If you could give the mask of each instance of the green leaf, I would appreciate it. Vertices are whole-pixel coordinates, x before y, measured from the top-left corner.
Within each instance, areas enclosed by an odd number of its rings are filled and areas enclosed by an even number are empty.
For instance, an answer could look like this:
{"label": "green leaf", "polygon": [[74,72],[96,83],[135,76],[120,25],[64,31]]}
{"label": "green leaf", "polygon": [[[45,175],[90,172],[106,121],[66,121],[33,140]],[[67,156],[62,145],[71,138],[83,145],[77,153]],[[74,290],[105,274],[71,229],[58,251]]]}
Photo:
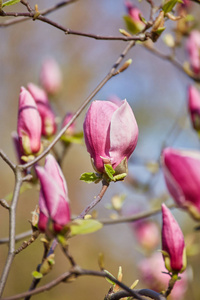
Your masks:
{"label": "green leaf", "polygon": [[43,277],[42,273],[41,273],[37,271],[33,271],[32,274],[32,276],[36,279],[41,279]]}
{"label": "green leaf", "polygon": [[124,15],[126,16],[123,16],[123,18],[126,24],[127,29],[133,34],[137,34],[139,32],[143,29],[145,24],[141,24],[143,23],[139,21],[137,22],[133,22],[132,18],[128,15]]}
{"label": "green leaf", "polygon": [[[114,286],[117,284],[110,279],[106,277],[105,278],[108,282]],[[104,272],[111,276],[111,277],[115,278],[110,272],[104,269]]]}
{"label": "green leaf", "polygon": [[2,4],[2,7],[9,6],[16,4],[20,2],[20,0],[9,0],[5,2]]}
{"label": "green leaf", "polygon": [[171,12],[169,11],[173,11],[172,10],[176,4],[177,2],[182,3],[184,3],[180,0],[171,0],[167,1],[163,6],[162,9],[165,13]]}
{"label": "green leaf", "polygon": [[78,219],[74,221],[70,227],[71,233],[70,231],[70,236],[80,235],[85,234],[91,233],[97,231],[103,227],[103,224],[96,220],[92,219],[88,219],[86,220],[82,219]]}
{"label": "green leaf", "polygon": [[161,35],[161,33],[167,28],[163,27],[158,28],[155,32],[156,34]]}
{"label": "green leaf", "polygon": [[80,133],[77,133],[71,136],[66,134],[65,133],[62,137],[61,135],[61,139],[63,142],[70,143],[79,144],[83,144],[83,132],[78,132]]}
{"label": "green leaf", "polygon": [[106,173],[111,180],[114,180],[113,173],[114,175],[115,171],[110,164],[104,164],[104,168]]}
{"label": "green leaf", "polygon": [[115,175],[114,177],[114,181],[120,181],[124,180],[124,179],[127,175],[127,173],[123,173],[121,174]]}
{"label": "green leaf", "polygon": [[98,176],[94,173],[92,172],[89,172],[81,174],[80,180],[81,180],[88,183],[96,182],[96,183],[100,181],[101,179],[102,178]]}

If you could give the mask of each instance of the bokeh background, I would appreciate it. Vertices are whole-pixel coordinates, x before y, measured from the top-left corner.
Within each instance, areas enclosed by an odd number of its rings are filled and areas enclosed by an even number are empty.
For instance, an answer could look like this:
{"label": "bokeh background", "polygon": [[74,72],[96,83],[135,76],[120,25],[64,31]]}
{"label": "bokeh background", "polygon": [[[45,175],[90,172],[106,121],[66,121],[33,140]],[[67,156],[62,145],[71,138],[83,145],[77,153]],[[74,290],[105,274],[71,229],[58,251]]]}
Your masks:
{"label": "bokeh background", "polygon": [[[187,87],[192,81],[168,62],[156,57],[139,44],[128,53],[127,58],[132,58],[133,63],[126,71],[110,80],[94,98],[103,100],[115,95],[122,99],[126,98],[132,107],[138,123],[140,133],[137,147],[129,163],[129,178],[122,183],[111,184],[107,193],[97,208],[99,218],[108,218],[111,212],[105,206],[115,194],[127,194],[123,212],[127,214],[134,211],[144,211],[160,205],[159,197],[167,194],[161,171],[153,175],[144,164],[149,161],[158,161],[163,146],[199,149],[199,140],[191,126],[187,111]],[[125,46],[124,41],[99,41],[83,37],[67,35],[57,29],[39,21],[30,20],[13,26],[0,28],[0,60],[1,64],[0,73],[0,118],[1,122],[0,139],[0,146],[13,162],[16,158],[10,133],[16,130],[19,92],[21,86],[25,86],[30,82],[38,83],[41,64],[49,56],[54,58],[60,66],[63,77],[63,89],[52,104],[57,115],[62,119],[67,112],[74,112],[108,72]],[[98,232],[85,236],[76,237],[70,240],[70,251],[79,265],[85,268],[98,270],[98,256],[100,252],[104,254],[106,267],[112,274],[117,275],[118,267],[122,266],[124,283],[130,286],[134,280],[139,278],[137,263],[144,258],[144,254],[137,245],[133,230],[128,224],[106,226]],[[103,35],[119,36],[119,28],[126,28],[122,17],[126,13],[123,0],[79,1],[60,9],[48,16],[52,20],[74,30]],[[80,174],[92,170],[89,157],[85,145],[73,145],[69,150],[63,162],[63,171],[68,185],[72,214],[79,214],[100,190],[101,185],[89,184],[79,181]],[[32,280],[32,273],[40,262],[43,252],[43,248],[39,238],[35,243],[15,257],[4,295],[8,296],[27,290]],[[111,287],[105,279],[85,277],[68,284],[61,284],[52,290],[40,295],[35,295],[33,299],[74,299],[78,300],[91,299],[101,300]],[[17,234],[30,229],[29,219],[38,201],[38,191],[35,189],[27,191],[20,196],[17,212]],[[189,258],[191,280],[185,299],[199,299],[200,292],[198,282],[199,275],[198,254]],[[0,197],[3,198],[13,191],[14,185],[13,171],[0,159],[0,188]],[[41,284],[48,282],[67,270],[69,265],[59,248],[56,251],[56,264],[51,272],[42,280]],[[192,232],[196,224],[184,211],[172,210],[186,236]],[[8,212],[0,206],[0,238],[8,236]],[[33,7],[37,2],[40,10],[55,4],[53,0],[29,1]],[[3,268],[7,253],[7,245],[0,245],[0,273]],[[188,59],[183,46],[176,52],[180,63]],[[147,19],[149,14],[149,5],[145,2],[137,3]],[[155,45],[165,54],[170,52],[161,38]],[[77,129],[81,131],[86,109],[76,123]],[[19,4],[5,10],[25,11],[25,7]],[[139,182],[141,186],[151,186],[147,189],[134,187],[134,182]],[[169,21],[166,32],[170,31],[175,24]],[[195,243],[199,241],[199,232],[194,233]],[[153,218],[160,224],[161,219],[159,215]],[[193,11],[200,8],[194,3]],[[145,287],[141,280],[138,287]],[[1,18],[0,23],[7,19]]]}

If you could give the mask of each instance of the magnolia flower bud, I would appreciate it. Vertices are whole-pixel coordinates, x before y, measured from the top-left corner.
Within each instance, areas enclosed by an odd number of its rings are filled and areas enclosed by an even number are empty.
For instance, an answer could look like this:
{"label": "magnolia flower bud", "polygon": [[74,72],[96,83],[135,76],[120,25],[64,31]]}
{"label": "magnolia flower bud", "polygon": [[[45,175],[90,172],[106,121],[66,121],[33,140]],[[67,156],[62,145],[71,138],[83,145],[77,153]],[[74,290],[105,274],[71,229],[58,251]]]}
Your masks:
{"label": "magnolia flower bud", "polygon": [[158,226],[155,222],[148,220],[141,220],[133,224],[133,227],[137,240],[142,247],[148,251],[152,251],[153,250],[158,246],[160,238],[160,231]]}
{"label": "magnolia flower bud", "polygon": [[188,89],[188,106],[192,122],[193,128],[198,131],[200,131],[200,94],[198,90],[193,86],[190,86]]}
{"label": "magnolia flower bud", "polygon": [[136,146],[138,137],[138,127],[132,110],[126,100],[124,100],[118,105],[108,101],[94,101],[88,110],[86,115],[83,127],[86,146],[87,150],[90,154],[95,170],[101,173],[105,173],[104,164],[110,164],[116,172],[116,174],[127,173],[125,161],[130,157]]}
{"label": "magnolia flower bud", "polygon": [[20,91],[19,102],[18,119],[17,130],[19,138],[20,145],[21,151],[23,154],[28,155],[35,154],[39,152],[41,147],[41,119],[34,100],[29,92],[23,87],[22,87]]}
{"label": "magnolia flower bud", "polygon": [[140,17],[141,13],[139,9],[135,6],[133,6],[131,2],[128,0],[126,0],[125,3],[126,8],[128,13],[128,16],[124,16],[124,20],[125,20],[127,26],[131,33],[135,34],[141,31],[145,28],[145,24],[141,19]]}
{"label": "magnolia flower bud", "polygon": [[60,232],[70,221],[70,214],[68,194],[67,185],[61,170],[59,166],[53,156],[50,153],[46,158],[44,168],[37,166],[36,168],[36,172],[41,183],[41,187],[39,199],[39,203],[40,213],[38,227],[40,231],[44,232],[47,226],[49,218],[53,221],[54,232]]}
{"label": "magnolia flower bud", "polygon": [[199,191],[200,181],[200,152],[196,151],[190,151],[176,150],[171,148],[167,148],[163,151],[161,160],[163,168],[166,184],[170,193],[179,207],[183,208],[189,211],[193,218],[200,221],[200,195]]}
{"label": "magnolia flower bud", "polygon": [[165,262],[165,266],[168,271],[176,274],[181,273],[185,270],[186,266],[186,257],[185,246],[184,237],[182,232],[177,222],[174,218],[169,209],[163,204],[162,205],[162,218],[163,222],[162,229],[162,248],[163,258]]}
{"label": "magnolia flower bud", "polygon": [[41,84],[48,94],[55,94],[60,90],[62,83],[62,76],[59,67],[57,63],[54,59],[50,58],[48,58],[43,62],[40,74],[40,80]]}
{"label": "magnolia flower bud", "polygon": [[200,31],[194,30],[190,33],[188,40],[187,41],[186,47],[187,51],[188,51],[190,64],[193,71],[196,75],[200,75]]}
{"label": "magnolia flower bud", "polygon": [[[65,132],[64,135],[68,135],[72,136],[75,132],[75,123],[73,122],[68,128]],[[72,119],[73,115],[72,113],[67,113],[64,118],[62,125],[62,128],[69,123],[70,120]]]}
{"label": "magnolia flower bud", "polygon": [[33,83],[29,83],[27,87],[28,87],[28,90],[31,94],[35,101],[39,112],[41,117],[42,123],[42,135],[48,137],[54,135],[56,132],[56,127],[55,116],[50,106],[46,92]]}

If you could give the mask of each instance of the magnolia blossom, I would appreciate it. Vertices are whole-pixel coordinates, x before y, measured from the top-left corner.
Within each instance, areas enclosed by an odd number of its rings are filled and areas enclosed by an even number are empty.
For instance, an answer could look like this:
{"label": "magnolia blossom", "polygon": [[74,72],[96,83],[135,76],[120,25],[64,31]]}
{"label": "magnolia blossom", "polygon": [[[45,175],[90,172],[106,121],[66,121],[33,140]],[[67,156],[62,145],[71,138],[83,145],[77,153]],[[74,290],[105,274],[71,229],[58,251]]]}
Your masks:
{"label": "magnolia blossom", "polygon": [[131,33],[136,33],[143,30],[145,28],[145,24],[144,23],[141,19],[140,17],[141,13],[139,9],[135,6],[128,0],[126,0],[125,3],[125,4],[128,14],[129,19],[127,19],[126,15],[125,18],[124,18],[126,22],[128,27],[129,27],[130,31],[134,31]]}
{"label": "magnolia blossom", "polygon": [[149,251],[153,250],[158,246],[160,238],[160,231],[158,226],[159,225],[154,222],[149,220],[141,220],[132,224],[137,240],[142,247]]}
{"label": "magnolia blossom", "polygon": [[[171,277],[167,274],[162,272],[165,272],[165,268],[161,253],[157,252],[151,256],[142,260],[139,264],[138,267],[139,271],[141,275],[141,278],[147,286],[149,288],[157,292],[160,292],[167,289],[170,278]],[[181,274],[181,279],[177,281],[171,293],[170,292],[169,300],[182,300],[187,289],[188,280],[188,276],[187,272],[183,272],[185,273]]]}
{"label": "magnolia blossom", "polygon": [[[75,124],[74,122],[66,129],[68,130],[66,130],[64,135],[70,135],[70,136],[74,134],[75,132]],[[70,120],[72,119],[73,115],[72,113],[67,113],[64,118],[62,125],[62,129],[65,125],[67,125]]]}
{"label": "magnolia blossom", "polygon": [[188,91],[188,106],[191,117],[192,122],[194,130],[200,131],[200,92],[193,86],[189,86]]}
{"label": "magnolia blossom", "polygon": [[48,97],[45,91],[36,85],[32,83],[29,83],[28,85],[28,89],[35,101],[39,112],[41,117],[42,123],[42,135],[48,137],[53,135],[56,131],[56,127],[55,116],[50,106],[49,102]]}
{"label": "magnolia blossom", "polygon": [[56,61],[52,58],[48,58],[43,62],[40,74],[40,81],[43,87],[46,91],[49,94],[53,94],[57,93],[60,89],[62,84],[62,77],[60,69]]}
{"label": "magnolia blossom", "polygon": [[190,33],[190,35],[187,41],[186,47],[189,55],[189,59],[191,66],[192,69],[196,75],[199,75],[200,73],[200,31],[194,30]]}
{"label": "magnolia blossom", "polygon": [[26,155],[28,155],[35,154],[39,152],[41,147],[41,118],[34,100],[30,93],[23,87],[21,87],[19,99],[18,122],[17,127],[17,131],[19,139],[21,152]]}
{"label": "magnolia blossom", "polygon": [[161,160],[163,168],[166,184],[170,193],[175,201],[179,207],[186,209],[196,220],[200,220],[200,195],[199,191],[200,183],[200,152],[196,151],[190,151],[176,150],[171,148],[167,148],[163,151]]}
{"label": "magnolia blossom", "polygon": [[53,221],[53,226],[55,231],[57,232],[61,231],[64,227],[66,225],[70,222],[70,212],[69,205],[68,192],[66,182],[61,170],[54,157],[50,153],[46,158],[44,168],[39,166],[36,167],[36,172],[38,177],[40,181],[41,187],[39,199],[39,205],[40,211],[38,227],[40,231],[45,232],[47,225],[49,219]]}
{"label": "magnolia blossom", "polygon": [[181,273],[185,270],[186,266],[186,259],[185,246],[184,237],[182,232],[177,222],[174,218],[169,209],[163,204],[162,205],[162,222],[163,220],[162,227],[162,251],[166,269],[170,272],[175,273]]}
{"label": "magnolia blossom", "polygon": [[138,136],[138,127],[132,110],[126,100],[123,101],[117,105],[109,101],[101,101],[97,100],[92,103],[86,115],[83,127],[86,146],[89,153],[92,159],[95,169],[100,173],[104,173],[104,164],[110,164],[118,174],[126,172],[123,166],[123,162],[128,159],[136,147]]}

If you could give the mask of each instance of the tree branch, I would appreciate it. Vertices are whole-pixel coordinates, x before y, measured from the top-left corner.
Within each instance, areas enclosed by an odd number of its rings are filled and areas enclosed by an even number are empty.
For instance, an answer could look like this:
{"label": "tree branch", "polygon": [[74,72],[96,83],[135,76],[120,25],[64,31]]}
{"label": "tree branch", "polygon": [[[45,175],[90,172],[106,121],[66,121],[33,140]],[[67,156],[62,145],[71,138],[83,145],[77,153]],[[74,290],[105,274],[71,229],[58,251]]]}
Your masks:
{"label": "tree branch", "polygon": [[[129,216],[127,217],[120,217],[117,219],[101,219],[98,221],[105,225],[112,225],[120,223],[134,222],[148,217],[152,216],[161,212],[161,208],[157,208],[157,209],[152,210],[148,212],[143,212],[136,215]],[[174,204],[170,204],[172,205],[167,205],[167,207],[171,209],[171,208],[175,208],[178,207]]]}

